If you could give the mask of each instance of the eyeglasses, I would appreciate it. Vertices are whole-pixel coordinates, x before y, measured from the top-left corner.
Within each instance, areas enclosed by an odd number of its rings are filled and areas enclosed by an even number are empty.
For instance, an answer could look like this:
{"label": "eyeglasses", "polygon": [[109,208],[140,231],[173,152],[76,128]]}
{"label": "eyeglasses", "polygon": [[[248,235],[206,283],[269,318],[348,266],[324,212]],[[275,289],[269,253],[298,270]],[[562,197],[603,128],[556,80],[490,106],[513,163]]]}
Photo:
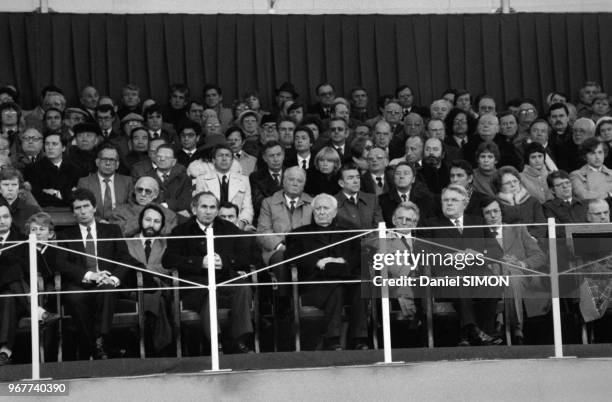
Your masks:
{"label": "eyeglasses", "polygon": [[401,111],[385,111],[385,114],[396,115],[401,115],[404,113]]}
{"label": "eyeglasses", "polygon": [[23,142],[24,141],[31,142],[38,142],[42,141],[42,137],[22,137]]}
{"label": "eyeglasses", "polygon": [[331,127],[330,126],[329,131],[333,132],[337,131],[340,132],[345,131],[345,128],[343,127]]}
{"label": "eyeglasses", "polygon": [[513,179],[502,183],[502,185],[517,185],[521,182],[517,179]]}
{"label": "eyeglasses", "polygon": [[118,162],[118,160],[113,158],[99,158],[100,162],[108,164],[113,164]]}
{"label": "eyeglasses", "polygon": [[519,111],[520,114],[534,114],[536,113],[535,109],[527,109]]}
{"label": "eyeglasses", "polygon": [[135,192],[138,194],[152,195],[153,194],[153,190],[149,188],[135,187]]}

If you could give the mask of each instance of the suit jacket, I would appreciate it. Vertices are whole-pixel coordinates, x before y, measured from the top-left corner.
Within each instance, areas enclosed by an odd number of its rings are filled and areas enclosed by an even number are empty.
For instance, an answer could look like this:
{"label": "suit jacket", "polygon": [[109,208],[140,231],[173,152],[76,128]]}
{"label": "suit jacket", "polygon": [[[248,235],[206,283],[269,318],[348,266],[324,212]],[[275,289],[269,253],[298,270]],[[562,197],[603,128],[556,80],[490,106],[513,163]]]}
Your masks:
{"label": "suit jacket", "polygon": [[[227,174],[229,179],[228,192],[228,201],[238,206],[239,210],[238,219],[249,224],[253,221],[254,214],[250,184],[247,176],[230,172]],[[194,194],[204,191],[211,191],[219,200],[221,195],[221,185],[218,174],[214,174],[198,176],[195,180],[195,187]]]}
{"label": "suit jacket", "polygon": [[347,229],[362,229],[377,228],[379,222],[383,221],[381,210],[376,195],[362,192],[357,192],[357,205],[351,204],[344,193],[341,191],[334,195],[338,202],[338,208],[336,218],[337,223],[340,228]]}
{"label": "suit jacket", "polygon": [[[434,200],[433,196],[424,186],[419,183],[414,183],[410,191],[408,199],[419,207],[420,213],[420,222],[424,222],[425,220],[434,216],[440,209],[438,201]],[[387,193],[382,194],[377,197],[380,205],[385,223],[390,228],[394,226],[392,222],[393,213],[402,200],[398,192],[394,189]]]}
{"label": "suit jacket", "polygon": [[[155,178],[157,175],[156,170],[149,158],[133,165],[131,170],[130,175],[135,183],[139,178],[145,176],[149,176]],[[173,169],[180,173],[186,172],[186,167],[177,163]]]}
{"label": "suit jacket", "polygon": [[441,190],[445,187],[450,183],[449,170],[443,160],[441,167],[438,170],[429,165],[424,163],[421,169],[419,170],[417,179],[424,183],[428,187],[429,191],[437,197],[441,194]]}
{"label": "suit jacket", "polygon": [[[23,232],[26,221],[34,214],[43,211],[38,205],[33,205],[28,203],[25,198],[20,195],[13,203],[9,205],[9,209],[11,212],[12,220],[12,224],[16,227],[18,231]],[[0,200],[5,202],[4,196],[0,195]]]}
{"label": "suit jacket", "polygon": [[[310,224],[312,217],[312,197],[305,193],[302,194],[296,204],[295,210],[291,213],[286,201],[283,190],[279,190],[263,201],[257,227],[257,233],[287,233],[300,226]],[[285,234],[268,236],[259,236],[256,241],[262,250],[262,257],[266,263],[274,252],[279,244],[285,241]]]}
{"label": "suit jacket", "polygon": [[319,194],[324,193],[332,195],[336,194],[341,189],[338,183],[339,176],[338,173],[333,173],[329,176],[322,173],[316,169],[307,171],[304,191],[313,197]]}
{"label": "suit jacket", "polygon": [[[123,236],[118,226],[113,224],[107,224],[96,221],[97,242],[97,256],[114,261],[112,262],[98,260],[98,269],[101,271],[107,270],[114,276],[122,280],[127,272],[126,268],[113,262],[129,263],[131,260],[125,241],[121,240],[106,240],[102,241],[99,239],[121,239]],[[79,225],[73,225],[58,233],[59,245],[71,251],[59,250],[57,260],[57,270],[63,274],[66,281],[80,286],[87,271],[86,264],[86,256],[72,252],[75,251],[81,253],[85,253],[85,248],[82,241],[61,242],[61,240],[80,240],[82,237]]]}
{"label": "suit jacket", "polygon": [[[168,271],[162,266],[162,258],[167,247],[167,239],[159,239],[155,238],[151,245],[151,253],[147,262],[143,243],[138,233],[134,238],[127,241],[127,245],[130,256],[145,268],[150,271],[159,273],[168,274]],[[146,280],[156,277],[153,275],[144,275],[149,278]]]}
{"label": "suit jacket", "polygon": [[110,130],[112,131],[106,136],[98,136],[100,142],[107,142],[113,145],[118,148],[120,159],[125,162],[125,158],[130,151],[129,138],[121,133],[114,130]]}
{"label": "suit jacket", "polygon": [[[25,178],[32,186],[32,193],[41,207],[46,207],[50,206],[57,207],[63,207],[70,206],[70,200],[72,189],[76,187],[79,179],[79,172],[77,167],[68,160],[63,160],[58,169],[50,160],[45,157],[32,165],[28,166],[25,170]],[[61,199],[55,196],[43,192],[42,189],[54,189],[59,191],[61,195]]]}
{"label": "suit jacket", "polygon": [[167,203],[168,209],[177,212],[190,209],[192,194],[192,180],[185,172],[184,168],[177,165],[175,165],[171,170],[167,179],[163,183],[156,171],[153,177],[158,183],[160,190],[159,194],[156,200],[159,203]]}
{"label": "suit jacket", "polygon": [[[286,258],[301,256],[296,260],[300,281],[332,280],[346,278],[354,278],[360,276],[360,261],[361,255],[357,246],[360,242],[345,242],[305,256],[301,255],[319,248],[338,242],[347,238],[346,234],[340,233],[322,234],[317,232],[339,230],[335,221],[327,227],[322,227],[314,223],[296,228],[294,232],[313,232],[311,234],[296,236],[288,236]],[[315,264],[324,257],[344,258],[347,263],[327,263],[324,269],[319,269]],[[312,292],[312,287],[318,285],[300,286],[302,292]]]}
{"label": "suit jacket", "polygon": [[[115,208],[122,205],[127,204],[134,190],[132,181],[129,176],[119,175],[121,174],[115,174],[113,180],[113,184],[115,195],[115,203],[112,208]],[[98,174],[94,173],[86,177],[79,179],[78,183],[78,187],[87,189],[93,192],[96,198],[97,207],[96,214],[105,219],[109,217],[104,216],[103,201],[104,197],[100,183]]]}
{"label": "suit jacket", "polygon": [[587,206],[585,202],[574,197],[571,202],[570,206],[558,198],[544,202],[543,207],[544,214],[547,218],[554,217],[557,223],[582,223],[586,222],[586,218]]}
{"label": "suit jacket", "polygon": [[[512,255],[525,264],[527,268],[538,271],[542,271],[546,264],[547,260],[545,253],[541,250],[536,239],[531,236],[525,227],[511,227],[503,226],[502,233],[503,255]],[[528,317],[538,316],[543,315],[548,313],[550,308],[550,296],[545,287],[547,283],[542,281],[542,277],[516,277],[512,279],[513,286],[519,288],[514,291],[515,297],[521,298],[524,305]],[[531,273],[517,268],[510,267],[510,273],[519,275]],[[540,294],[542,298],[536,298],[535,294]],[[522,311],[520,305],[518,311]],[[522,323],[522,315],[519,319]]]}
{"label": "suit jacket", "polygon": [[196,149],[194,153],[190,156],[181,148],[180,150],[176,151],[176,158],[178,163],[185,167],[189,166],[190,163],[201,158],[202,156],[202,152],[201,152]]}
{"label": "suit jacket", "polygon": [[390,170],[386,170],[383,177],[385,177],[383,186],[382,191],[378,190],[378,185],[372,177],[371,173],[367,170],[361,177],[361,191],[366,193],[377,194],[386,193],[392,190],[393,186],[393,179],[392,174]]}
{"label": "suit jacket", "polygon": [[[172,231],[172,236],[200,236],[190,238],[168,239],[166,250],[162,258],[162,264],[165,269],[178,269],[182,278],[204,284],[208,283],[208,273],[203,267],[203,259],[208,253],[205,235],[196,222],[196,218],[192,217],[189,221],[179,225]],[[243,270],[249,265],[249,253],[243,252],[247,250],[245,240],[239,237],[235,238],[224,237],[215,239],[214,244],[214,252],[219,255],[222,261],[222,268],[216,271],[216,281],[219,282],[236,276],[236,271]],[[216,218],[213,222],[212,226],[215,235],[245,234],[232,223]]]}
{"label": "suit jacket", "polygon": [[[294,149],[286,152],[285,156],[284,165],[285,168],[296,166],[303,167],[300,165],[298,165],[298,159],[297,154]],[[316,154],[313,152],[311,152],[310,155],[307,172],[311,171],[315,169],[315,158]]]}
{"label": "suit jacket", "polygon": [[[270,174],[268,168],[262,170],[258,170],[252,173],[249,177],[252,195],[252,199],[255,215],[254,223],[258,218],[262,204],[264,199],[271,196],[276,192],[282,189],[282,185],[277,183]],[[280,180],[282,184],[282,171],[281,173]]]}
{"label": "suit jacket", "polygon": [[[12,282],[18,281],[29,277],[29,265],[27,260],[28,256],[27,251],[28,253],[27,242],[7,250],[3,250],[3,248],[13,245],[9,243],[4,246],[0,246],[0,290]],[[6,241],[23,241],[27,240],[13,224]]]}
{"label": "suit jacket", "polygon": [[329,119],[330,117],[331,107],[328,107],[326,110],[320,102],[317,103],[312,105],[308,108],[308,114],[314,114],[318,116],[322,120]]}
{"label": "suit jacket", "polygon": [[93,151],[87,151],[81,150],[75,146],[70,146],[68,149],[67,154],[65,159],[70,162],[77,167],[79,177],[84,177],[91,173],[96,172],[97,168],[95,164],[96,156]]}

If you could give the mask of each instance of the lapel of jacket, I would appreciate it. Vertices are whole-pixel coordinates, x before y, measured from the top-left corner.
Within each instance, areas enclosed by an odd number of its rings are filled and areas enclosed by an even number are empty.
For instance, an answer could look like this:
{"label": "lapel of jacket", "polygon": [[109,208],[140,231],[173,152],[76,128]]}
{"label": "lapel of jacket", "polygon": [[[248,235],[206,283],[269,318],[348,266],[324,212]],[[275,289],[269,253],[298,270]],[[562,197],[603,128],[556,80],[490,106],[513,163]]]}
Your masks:
{"label": "lapel of jacket", "polygon": [[228,192],[228,200],[233,200],[241,187],[242,189],[242,182],[241,177],[235,174],[229,173],[231,174],[228,174],[229,183]]}

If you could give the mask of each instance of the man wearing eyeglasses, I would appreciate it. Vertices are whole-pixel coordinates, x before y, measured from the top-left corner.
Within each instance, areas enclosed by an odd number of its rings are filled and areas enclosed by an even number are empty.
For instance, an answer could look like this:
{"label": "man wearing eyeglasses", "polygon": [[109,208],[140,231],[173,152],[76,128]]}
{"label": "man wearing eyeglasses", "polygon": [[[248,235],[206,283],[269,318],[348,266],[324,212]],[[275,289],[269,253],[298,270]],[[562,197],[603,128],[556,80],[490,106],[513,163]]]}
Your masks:
{"label": "man wearing eyeglasses", "polygon": [[133,191],[132,179],[128,176],[117,174],[117,170],[119,166],[119,154],[116,148],[110,144],[105,144],[98,150],[95,162],[97,171],[79,180],[77,187],[86,189],[90,191],[95,195],[98,207],[96,211],[97,216],[102,219],[107,220],[110,216],[113,209],[128,202],[129,198]]}
{"label": "man wearing eyeglasses", "polygon": [[[324,146],[328,146],[334,148],[340,156],[341,164],[347,163],[352,159],[347,141],[349,134],[349,130],[347,122],[343,118],[337,117],[332,117],[329,122],[329,135],[330,139],[328,143],[324,144]],[[320,148],[312,152],[316,154],[320,149]]]}
{"label": "man wearing eyeglasses", "polygon": [[319,116],[322,120],[330,118],[331,114],[331,110],[334,100],[336,96],[335,90],[332,84],[328,83],[321,83],[316,87],[316,91],[319,101],[313,105],[308,110],[309,114],[314,114]]}
{"label": "man wearing eyeglasses", "polygon": [[568,173],[563,170],[559,170],[549,174],[547,178],[547,183],[555,198],[544,203],[543,208],[544,213],[547,218],[553,217],[557,223],[563,224],[568,223],[582,223],[586,222],[587,203],[573,196],[573,187]]}
{"label": "man wearing eyeglasses", "polygon": [[[108,219],[110,223],[117,224],[125,237],[130,237],[135,235],[139,230],[139,216],[144,207],[156,201],[160,193],[160,187],[158,181],[154,178],[150,176],[143,176],[137,180],[134,186],[134,191],[131,195],[127,204],[115,208]],[[162,235],[167,235],[178,223],[176,213],[166,207],[159,205],[164,215],[165,226],[162,229]]]}
{"label": "man wearing eyeglasses", "polygon": [[42,158],[43,154],[42,150],[43,148],[43,136],[40,131],[34,128],[29,128],[19,134],[19,138],[21,146],[21,150],[16,152],[12,157],[12,165],[17,168],[23,171],[25,167],[34,163]]}
{"label": "man wearing eyeglasses", "polygon": [[121,133],[114,130],[114,126],[116,118],[116,114],[113,106],[106,104],[96,106],[95,113],[96,119],[99,126],[101,135],[100,142],[107,141],[114,145],[118,149],[120,157],[123,158],[129,153],[129,140],[127,136],[121,135]]}

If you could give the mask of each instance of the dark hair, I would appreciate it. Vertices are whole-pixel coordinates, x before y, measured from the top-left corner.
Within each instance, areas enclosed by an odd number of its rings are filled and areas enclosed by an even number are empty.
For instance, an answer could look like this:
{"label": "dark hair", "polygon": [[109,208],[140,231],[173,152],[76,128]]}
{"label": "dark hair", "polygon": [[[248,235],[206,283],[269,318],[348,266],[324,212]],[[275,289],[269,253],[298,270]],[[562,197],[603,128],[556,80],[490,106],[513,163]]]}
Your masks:
{"label": "dark hair", "polygon": [[306,112],[306,108],[304,103],[300,102],[293,102],[287,109],[287,113],[289,113],[294,110],[300,109],[301,107],[304,113]]}
{"label": "dark hair", "polygon": [[322,128],[322,122],[320,118],[316,115],[305,115],[300,124],[301,126],[306,125],[313,124],[317,126],[319,132],[321,132]]}
{"label": "dark hair", "polygon": [[231,149],[227,144],[222,143],[215,146],[210,153],[210,155],[211,159],[215,158],[216,155],[219,150],[223,150],[224,149],[229,151],[232,158],[234,158],[234,154]]}
{"label": "dark hair", "polygon": [[240,135],[243,141],[246,139],[246,135],[242,129],[240,127],[236,126],[231,126],[225,130],[224,135],[226,139],[232,134],[237,131]]}
{"label": "dark hair", "polygon": [[19,184],[20,188],[23,185],[24,179],[22,172],[18,169],[12,166],[4,166],[0,171],[0,181],[5,180],[9,180],[18,179]]}
{"label": "dark hair", "polygon": [[87,132],[91,132],[97,135],[101,135],[100,129],[98,125],[94,123],[78,123],[80,124],[76,124],[73,128],[74,135],[76,136],[81,133]]}
{"label": "dark hair", "polygon": [[97,147],[96,152],[96,158],[99,158],[102,151],[107,150],[107,149],[114,150],[117,154],[118,158],[120,155],[118,148],[113,144],[107,141],[104,141]]}
{"label": "dark hair", "polygon": [[146,133],[147,137],[147,141],[149,141],[149,133],[144,127],[140,126],[135,128],[130,131],[130,139],[133,139],[134,133],[139,131],[143,131]]}
{"label": "dark hair", "polygon": [[394,93],[394,95],[396,98],[398,97],[400,92],[405,91],[403,90],[408,89],[411,91],[412,95],[414,95],[414,91],[413,90],[409,85],[403,84],[397,87]]}
{"label": "dark hair", "polygon": [[307,126],[303,125],[300,125],[294,129],[294,137],[295,139],[295,134],[300,131],[305,132],[308,134],[311,143],[313,146],[315,142],[314,135],[313,131]]}
{"label": "dark hair", "polygon": [[528,165],[531,154],[538,153],[539,153],[543,154],[546,159],[546,151],[543,146],[539,143],[535,142],[532,142],[528,144],[527,145],[524,150],[524,162],[527,166]]}
{"label": "dark hair", "polygon": [[598,138],[592,137],[587,139],[580,145],[579,150],[579,154],[582,159],[586,161],[586,157],[588,153],[595,151],[597,147],[601,144],[603,148],[604,155],[607,156],[609,149],[609,145],[602,141]]}
{"label": "dark hair", "polygon": [[17,111],[18,122],[21,120],[22,110],[20,106],[17,103],[13,102],[6,102],[0,105],[0,115],[4,110],[11,109]]}
{"label": "dark hair", "polygon": [[16,88],[10,85],[0,87],[0,95],[2,94],[6,94],[10,96],[12,98],[13,102],[18,102],[19,100],[19,93]]}
{"label": "dark hair", "polygon": [[159,205],[152,203],[148,203],[150,204],[145,205],[143,209],[141,211],[139,215],[139,221],[138,219],[140,229],[142,230],[142,221],[144,217],[145,212],[150,209],[154,210],[160,214],[161,216],[161,224],[160,231],[164,228],[165,224],[165,215],[163,209]]}
{"label": "dark hair", "polygon": [[190,96],[190,91],[188,87],[183,83],[175,83],[169,86],[169,93],[170,97],[174,92],[179,92],[185,95],[187,101]]}
{"label": "dark hair", "polygon": [[502,179],[505,174],[511,174],[514,176],[522,183],[522,179],[517,169],[512,166],[504,166],[499,168],[495,174],[492,178],[491,183],[493,188],[496,193],[500,192],[502,184]]}
{"label": "dark hair", "polygon": [[319,92],[320,88],[321,88],[324,86],[329,86],[331,87],[333,92],[335,92],[335,88],[331,83],[327,82],[322,82],[316,86],[315,92],[318,96]]}
{"label": "dark hair", "polygon": [[513,113],[509,110],[506,110],[502,111],[497,114],[498,120],[500,120],[505,117],[510,116],[514,117],[515,122],[518,124],[518,120],[515,114]]}
{"label": "dark hair", "polygon": [[184,120],[178,127],[177,132],[179,133],[179,137],[182,131],[189,128],[189,129],[193,129],[198,136],[201,135],[202,129],[201,125],[198,123],[194,121],[187,119]]}
{"label": "dark hair", "polygon": [[457,89],[455,98],[454,103],[455,107],[457,104],[458,98],[462,96],[467,95],[469,96],[470,104],[473,104],[472,99],[472,97],[470,93],[467,89]]}
{"label": "dark hair", "polygon": [[284,153],[284,148],[280,142],[275,140],[270,140],[264,144],[262,151],[262,155],[265,155],[266,151],[277,146],[279,146],[283,151]]}
{"label": "dark hair", "polygon": [[202,93],[205,95],[206,93],[207,92],[212,89],[216,90],[216,91],[220,96],[222,95],[222,91],[220,87],[216,84],[210,83],[208,83],[204,85]]}
{"label": "dark hair", "polygon": [[219,211],[222,208],[231,208],[235,210],[237,218],[239,214],[239,207],[235,204],[231,202],[227,201],[224,202],[220,203],[218,207]]}
{"label": "dark hair", "polygon": [[49,108],[45,110],[43,116],[43,120],[46,120],[48,113],[53,111],[59,113],[60,116],[63,121],[64,115],[64,114],[60,109],[53,107],[49,107]]}
{"label": "dark hair", "polygon": [[394,96],[390,94],[384,94],[386,95],[382,95],[377,98],[377,109],[380,110],[384,110],[384,108],[388,102],[394,98]]}
{"label": "dark hair", "polygon": [[50,92],[55,92],[63,95],[63,90],[59,87],[53,84],[49,84],[41,89],[40,96],[42,98],[43,98]]}
{"label": "dark hair", "polygon": [[558,170],[553,172],[548,175],[546,180],[547,180],[548,187],[553,190],[554,184],[554,180],[557,179],[566,179],[570,180],[570,177],[568,173],[564,170]]}
{"label": "dark hair", "polygon": [[369,138],[363,137],[355,137],[351,142],[349,147],[351,155],[353,155],[360,158],[364,151],[366,142],[368,141],[372,142]]}
{"label": "dark hair", "polygon": [[485,141],[480,144],[477,148],[476,152],[475,153],[475,158],[478,159],[480,155],[484,152],[488,152],[492,153],[497,161],[499,162],[500,158],[500,154],[499,147],[494,142],[490,141]]}
{"label": "dark hair", "polygon": [[46,139],[47,138],[51,136],[58,136],[60,139],[61,144],[65,147],[68,143],[68,139],[62,135],[63,134],[59,131],[54,131],[52,132],[48,132],[44,134],[43,139],[43,144]]}
{"label": "dark hair", "polygon": [[159,113],[161,116],[162,112],[160,106],[156,103],[154,103],[150,105],[142,112],[146,120],[147,119],[151,116],[149,115],[151,115],[155,113]]}
{"label": "dark hair", "polygon": [[115,117],[116,113],[115,110],[112,105],[106,104],[101,104],[103,105],[98,105],[95,109],[97,115],[97,112],[101,112],[103,113],[110,112],[112,117]]}
{"label": "dark hair", "polygon": [[550,115],[553,110],[561,109],[565,110],[567,116],[568,115],[569,117],[569,110],[566,104],[558,102],[551,105],[548,111],[548,112],[547,116],[551,116]]}
{"label": "dark hair", "polygon": [[343,180],[343,172],[350,170],[357,170],[359,173],[359,167],[358,169],[357,165],[352,162],[348,162],[348,163],[341,165],[341,166],[338,171],[338,178]]}
{"label": "dark hair", "polygon": [[411,170],[414,177],[416,177],[417,172],[416,171],[415,167],[410,163],[406,161],[400,161],[400,162],[396,164],[393,168],[393,174],[399,167],[404,166],[408,166]]}
{"label": "dark hair", "polygon": [[475,119],[471,116],[465,111],[456,107],[451,109],[444,120],[445,127],[447,135],[454,135],[453,128],[454,120],[458,115],[462,114],[466,116],[468,129],[465,135],[470,135],[475,127]]}
{"label": "dark hair", "polygon": [[550,132],[550,127],[549,123],[545,120],[540,118],[537,118],[530,124],[528,128],[528,132],[530,133],[532,128],[535,124],[544,123],[548,129],[549,134]]}
{"label": "dark hair", "polygon": [[96,200],[95,196],[92,191],[84,188],[78,188],[72,192],[71,199],[72,200],[71,205],[71,210],[74,211],[74,201],[90,201],[91,204],[95,209],[96,205]]}
{"label": "dark hair", "polygon": [[450,174],[450,169],[454,168],[458,168],[464,170],[468,176],[473,175],[473,168],[471,164],[467,161],[462,159],[458,159],[451,161],[451,162],[449,166],[449,172]]}

